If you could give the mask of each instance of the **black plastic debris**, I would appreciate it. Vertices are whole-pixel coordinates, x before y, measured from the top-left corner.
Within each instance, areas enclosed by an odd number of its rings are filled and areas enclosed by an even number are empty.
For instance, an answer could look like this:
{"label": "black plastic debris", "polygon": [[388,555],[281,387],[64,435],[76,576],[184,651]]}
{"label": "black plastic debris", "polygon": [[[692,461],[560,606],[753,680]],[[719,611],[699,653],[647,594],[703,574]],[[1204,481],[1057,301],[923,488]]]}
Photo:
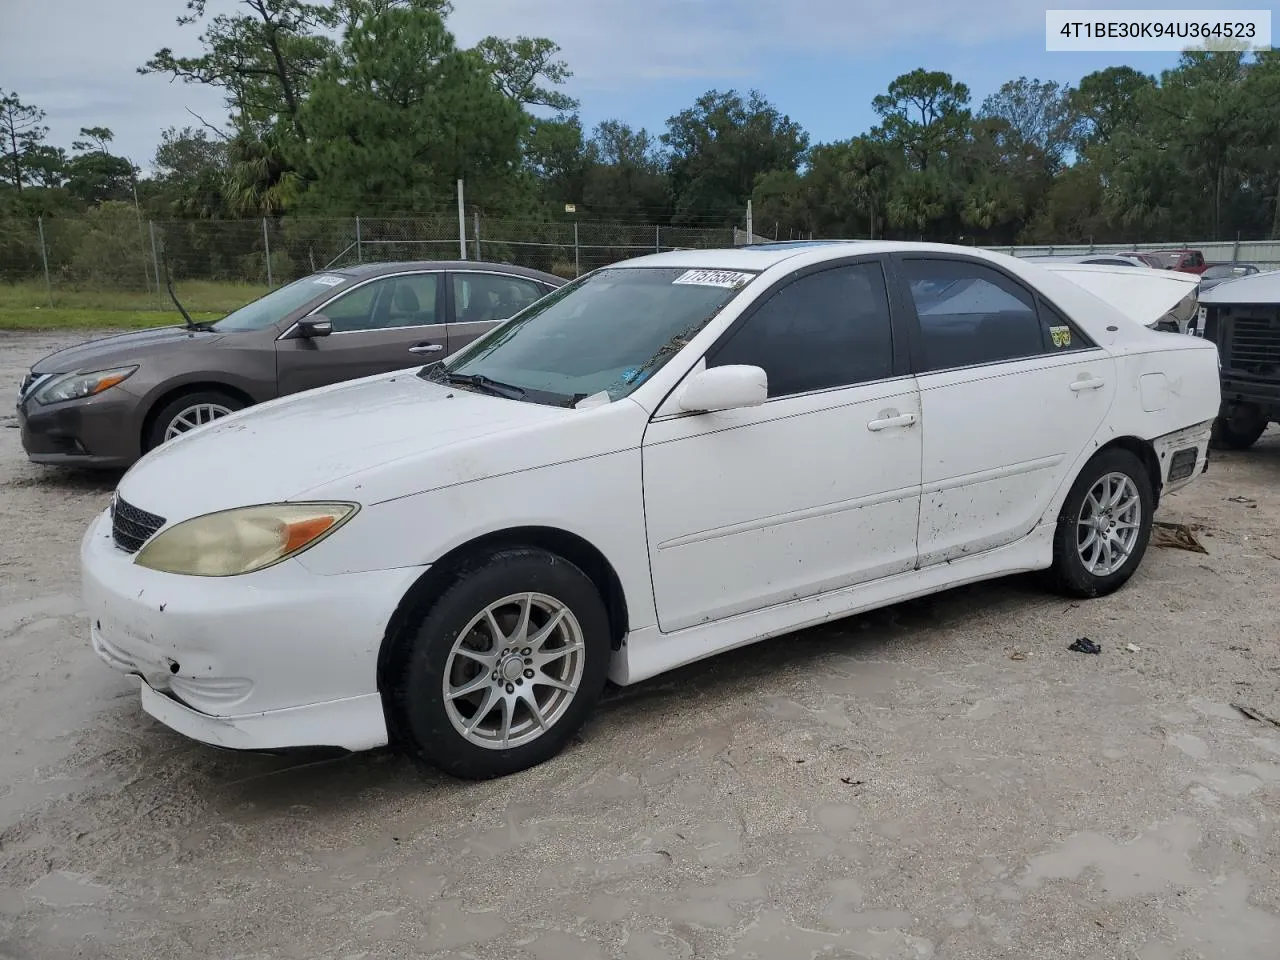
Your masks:
{"label": "black plastic debris", "polygon": [[1091,654],[1100,654],[1101,646],[1085,636],[1073,642],[1068,648],[1070,651]]}

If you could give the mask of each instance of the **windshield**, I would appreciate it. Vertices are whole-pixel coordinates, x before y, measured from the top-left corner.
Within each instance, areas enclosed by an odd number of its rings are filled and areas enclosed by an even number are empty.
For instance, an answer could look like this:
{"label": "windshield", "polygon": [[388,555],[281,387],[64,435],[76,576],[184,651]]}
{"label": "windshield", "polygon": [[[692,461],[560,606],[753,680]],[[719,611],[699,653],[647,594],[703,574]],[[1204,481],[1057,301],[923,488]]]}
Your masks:
{"label": "windshield", "polygon": [[628,395],[668,361],[755,277],[755,273],[721,270],[649,267],[616,267],[601,270],[556,290],[451,359],[423,370],[426,377],[506,391],[504,395],[541,402],[575,403],[586,397],[604,394],[612,401]]}
{"label": "windshield", "polygon": [[1210,267],[1204,272],[1203,276],[1208,279],[1224,278],[1244,275],[1249,272],[1249,268],[1244,266],[1222,265]]}
{"label": "windshield", "polygon": [[254,301],[234,311],[212,325],[212,329],[221,332],[245,332],[259,330],[277,322],[315,297],[348,281],[349,277],[335,274],[317,274],[300,279],[277,289]]}
{"label": "windshield", "polygon": [[1156,255],[1159,263],[1167,269],[1171,269],[1175,268],[1182,262],[1183,256],[1181,253],[1168,253]]}

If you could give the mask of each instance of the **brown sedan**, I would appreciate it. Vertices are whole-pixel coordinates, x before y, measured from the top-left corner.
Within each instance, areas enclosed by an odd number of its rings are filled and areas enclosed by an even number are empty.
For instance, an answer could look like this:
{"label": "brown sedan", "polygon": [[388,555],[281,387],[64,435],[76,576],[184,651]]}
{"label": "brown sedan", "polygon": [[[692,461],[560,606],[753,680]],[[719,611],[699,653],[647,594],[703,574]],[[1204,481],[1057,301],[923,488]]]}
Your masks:
{"label": "brown sedan", "polygon": [[314,274],[280,288],[213,323],[159,328],[96,340],[57,352],[36,363],[18,391],[18,415],[24,449],[33,462],[69,466],[126,467],[163,441],[248,405],[328,384],[418,365],[445,357],[565,282],[554,275],[513,266],[473,261],[366,264]]}

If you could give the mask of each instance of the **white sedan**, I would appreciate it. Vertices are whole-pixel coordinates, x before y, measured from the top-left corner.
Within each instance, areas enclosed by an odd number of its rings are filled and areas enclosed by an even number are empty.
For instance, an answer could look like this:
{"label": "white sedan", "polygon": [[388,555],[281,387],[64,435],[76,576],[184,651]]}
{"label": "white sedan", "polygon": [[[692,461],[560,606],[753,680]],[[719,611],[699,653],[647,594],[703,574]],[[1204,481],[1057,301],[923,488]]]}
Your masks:
{"label": "white sedan", "polygon": [[716,653],[859,611],[1018,571],[1044,570],[1056,588],[1087,598],[1120,588],[1142,560],[1158,500],[1201,474],[1219,398],[1216,348],[1204,339],[1154,332],[1069,278],[1008,256],[943,244],[839,242],[656,254],[599,270],[561,288],[446,361],[283,398],[219,420],[152,451],[123,477],[113,502],[84,536],[81,561],[94,650],[114,668],[140,677],[143,709],[186,736],[244,750],[326,745],[356,751],[396,742],[452,774],[476,779],[510,773],[552,758],[586,719],[608,678],[627,685]]}

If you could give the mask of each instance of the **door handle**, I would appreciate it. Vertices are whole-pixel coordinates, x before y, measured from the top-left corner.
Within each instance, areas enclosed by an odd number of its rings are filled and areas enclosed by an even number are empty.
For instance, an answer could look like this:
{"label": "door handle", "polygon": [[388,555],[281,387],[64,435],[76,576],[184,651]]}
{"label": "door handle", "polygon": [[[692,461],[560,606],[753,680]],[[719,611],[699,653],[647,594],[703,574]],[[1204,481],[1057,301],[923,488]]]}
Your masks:
{"label": "door handle", "polygon": [[1094,378],[1086,374],[1070,384],[1070,388],[1073,392],[1077,392],[1089,391],[1099,389],[1105,385],[1105,380],[1100,378]]}
{"label": "door handle", "polygon": [[434,343],[421,343],[408,348],[410,353],[419,354],[423,354],[439,352],[444,350],[443,345]]}
{"label": "door handle", "polygon": [[915,424],[916,416],[910,413],[904,414],[898,414],[893,411],[884,411],[881,417],[868,422],[867,427],[870,431],[876,432],[895,427],[908,427]]}

